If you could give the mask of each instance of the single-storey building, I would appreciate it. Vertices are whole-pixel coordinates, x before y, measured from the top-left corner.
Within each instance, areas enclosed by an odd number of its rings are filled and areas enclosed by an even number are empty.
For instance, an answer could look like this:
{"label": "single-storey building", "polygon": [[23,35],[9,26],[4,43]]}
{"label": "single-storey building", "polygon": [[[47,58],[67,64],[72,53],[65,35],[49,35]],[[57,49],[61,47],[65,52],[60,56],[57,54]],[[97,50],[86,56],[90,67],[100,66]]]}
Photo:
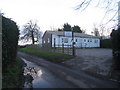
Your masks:
{"label": "single-storey building", "polygon": [[87,48],[100,47],[100,38],[95,36],[90,35],[82,33],[75,33],[77,32],[72,33],[71,31],[46,31],[43,36],[42,39],[42,46],[45,47],[62,47],[62,45],[66,46],[68,45],[72,45],[73,42],[75,42],[75,45],[73,46],[80,48],[85,47]]}

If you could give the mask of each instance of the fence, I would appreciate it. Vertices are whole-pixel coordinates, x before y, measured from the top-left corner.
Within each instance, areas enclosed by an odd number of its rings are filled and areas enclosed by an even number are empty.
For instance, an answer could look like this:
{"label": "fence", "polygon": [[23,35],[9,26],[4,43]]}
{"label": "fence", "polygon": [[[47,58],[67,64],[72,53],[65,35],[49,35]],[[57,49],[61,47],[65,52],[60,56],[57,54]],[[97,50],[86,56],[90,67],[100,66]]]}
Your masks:
{"label": "fence", "polygon": [[40,45],[31,45],[27,47],[33,48],[37,48],[41,50],[52,52],[64,53],[65,54],[73,55],[73,46],[71,45],[55,45],[55,47],[50,48],[42,47],[38,46]]}
{"label": "fence", "polygon": [[73,46],[71,45],[56,45],[56,46],[52,48],[53,53],[54,52],[58,52],[61,53],[68,54],[72,55],[73,53]]}

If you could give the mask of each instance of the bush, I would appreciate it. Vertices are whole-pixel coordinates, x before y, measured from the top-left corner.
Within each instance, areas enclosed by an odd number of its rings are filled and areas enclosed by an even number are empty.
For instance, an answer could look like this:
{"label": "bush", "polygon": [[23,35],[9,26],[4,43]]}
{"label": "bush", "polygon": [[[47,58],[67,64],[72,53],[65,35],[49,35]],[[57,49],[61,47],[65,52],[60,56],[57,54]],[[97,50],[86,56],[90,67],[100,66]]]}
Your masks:
{"label": "bush", "polygon": [[111,34],[112,40],[112,45],[113,51],[120,51],[120,28],[117,29],[119,30],[113,30]]}
{"label": "bush", "polygon": [[103,48],[112,48],[112,46],[111,39],[102,39],[100,42],[100,47]]}
{"label": "bush", "polygon": [[120,28],[119,26],[118,30],[113,30],[111,34],[112,40],[112,45],[113,53],[115,64],[115,68],[120,70]]}
{"label": "bush", "polygon": [[2,17],[2,61],[3,65],[2,63],[3,69],[4,69],[11,63],[15,61],[16,57],[17,49],[18,44],[19,32],[18,28],[15,22],[10,19],[3,16]]}

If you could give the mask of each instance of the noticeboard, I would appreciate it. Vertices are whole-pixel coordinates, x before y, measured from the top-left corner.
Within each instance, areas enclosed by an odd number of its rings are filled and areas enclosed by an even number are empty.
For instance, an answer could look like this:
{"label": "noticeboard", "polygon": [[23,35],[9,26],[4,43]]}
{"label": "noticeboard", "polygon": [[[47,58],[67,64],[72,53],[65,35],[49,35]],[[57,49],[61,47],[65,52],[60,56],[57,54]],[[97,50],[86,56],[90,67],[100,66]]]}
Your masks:
{"label": "noticeboard", "polygon": [[64,36],[72,36],[72,31],[64,31]]}

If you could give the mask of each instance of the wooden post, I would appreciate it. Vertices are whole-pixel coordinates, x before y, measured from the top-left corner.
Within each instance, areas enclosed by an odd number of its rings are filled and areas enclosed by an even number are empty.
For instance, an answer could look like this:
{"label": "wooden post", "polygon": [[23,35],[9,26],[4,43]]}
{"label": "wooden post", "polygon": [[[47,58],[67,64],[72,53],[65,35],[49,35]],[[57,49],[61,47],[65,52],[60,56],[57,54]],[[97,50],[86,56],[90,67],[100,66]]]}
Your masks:
{"label": "wooden post", "polygon": [[67,47],[68,55],[69,53],[69,44]]}
{"label": "wooden post", "polygon": [[75,56],[75,47],[74,46],[75,42],[73,42],[73,49],[72,53],[73,51],[72,55]]}
{"label": "wooden post", "polygon": [[74,38],[74,32],[72,30],[72,41],[73,39],[72,46],[72,55],[75,56],[75,50],[74,43],[75,45]]}
{"label": "wooden post", "polygon": [[54,37],[54,51],[55,53],[56,45],[56,41]]}
{"label": "wooden post", "polygon": [[64,53],[64,43],[62,43],[62,53]]}

